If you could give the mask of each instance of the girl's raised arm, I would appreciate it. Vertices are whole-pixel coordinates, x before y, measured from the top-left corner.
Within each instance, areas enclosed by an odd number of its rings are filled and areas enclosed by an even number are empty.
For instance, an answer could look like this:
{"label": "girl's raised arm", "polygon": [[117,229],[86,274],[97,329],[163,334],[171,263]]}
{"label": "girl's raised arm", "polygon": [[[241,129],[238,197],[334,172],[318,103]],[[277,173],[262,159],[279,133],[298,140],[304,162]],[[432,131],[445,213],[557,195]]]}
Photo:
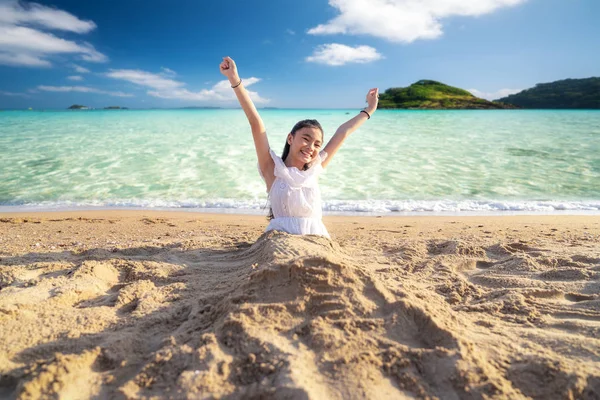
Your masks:
{"label": "girl's raised arm", "polygon": [[250,124],[258,159],[259,166],[269,188],[274,178],[274,162],[269,153],[269,145],[264,124],[255,107],[238,74],[237,68],[234,60],[229,57],[224,57],[220,65],[220,72],[227,77]]}
{"label": "girl's raised arm", "polygon": [[326,167],[348,136],[357,129],[368,119],[372,116],[377,109],[378,101],[378,88],[371,88],[366,97],[368,105],[364,110],[365,112],[359,112],[359,114],[343,124],[338,128],[334,135],[329,141],[323,150],[328,154],[327,158],[322,162],[323,167]]}

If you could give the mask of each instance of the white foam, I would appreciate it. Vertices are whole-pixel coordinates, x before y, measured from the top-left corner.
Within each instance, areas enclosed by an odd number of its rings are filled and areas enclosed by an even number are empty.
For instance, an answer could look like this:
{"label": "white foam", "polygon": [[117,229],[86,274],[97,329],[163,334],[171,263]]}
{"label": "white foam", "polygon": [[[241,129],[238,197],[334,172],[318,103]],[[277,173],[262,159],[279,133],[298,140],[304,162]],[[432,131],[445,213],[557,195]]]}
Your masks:
{"label": "white foam", "polygon": [[[431,215],[481,215],[526,214],[587,214],[591,215],[600,214],[600,201],[596,200],[580,201],[551,200],[543,201],[515,201],[493,200],[486,201],[474,200],[431,200],[427,201],[415,200],[394,201],[390,200],[332,200],[323,202],[323,209],[325,214],[351,214],[355,215],[376,214]],[[232,213],[266,214],[268,210],[268,204],[265,200],[257,199],[244,200],[232,199],[196,200],[173,201],[157,199],[153,200],[133,200],[91,201],[60,201],[52,202],[48,201],[32,203],[0,205],[0,212],[45,211],[59,211],[93,209],[140,209],[177,210]]]}
{"label": "white foam", "polygon": [[595,211],[600,212],[600,201],[502,201],[494,200],[486,201],[464,200],[446,200],[424,201],[409,200],[403,201],[386,201],[378,200],[370,201],[360,200],[358,201],[332,201],[326,202],[324,209],[328,211],[373,212],[409,212],[413,213],[424,212],[450,212],[454,213],[467,212],[478,212],[482,213],[508,211],[550,212],[555,211]]}

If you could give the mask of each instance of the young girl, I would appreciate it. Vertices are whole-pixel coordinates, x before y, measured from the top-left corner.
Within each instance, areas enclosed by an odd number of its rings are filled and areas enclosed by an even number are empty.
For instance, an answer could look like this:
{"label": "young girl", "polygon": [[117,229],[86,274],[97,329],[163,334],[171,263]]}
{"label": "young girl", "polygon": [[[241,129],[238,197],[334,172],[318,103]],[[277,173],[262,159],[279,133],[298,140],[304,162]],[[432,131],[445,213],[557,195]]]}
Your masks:
{"label": "young girl", "polygon": [[229,57],[224,57],[220,67],[221,73],[227,77],[250,124],[257,154],[259,171],[266,184],[266,188],[271,202],[272,211],[269,224],[266,230],[277,230],[295,234],[315,234],[330,237],[322,221],[321,196],[317,180],[318,176],[329,163],[347,137],[373,115],[377,108],[378,100],[378,88],[369,89],[366,99],[368,106],[354,117],[340,126],[324,148],[323,128],[316,120],[303,120],[298,122],[287,136],[286,143],[281,158],[270,148],[264,125],[238,74],[235,62]]}

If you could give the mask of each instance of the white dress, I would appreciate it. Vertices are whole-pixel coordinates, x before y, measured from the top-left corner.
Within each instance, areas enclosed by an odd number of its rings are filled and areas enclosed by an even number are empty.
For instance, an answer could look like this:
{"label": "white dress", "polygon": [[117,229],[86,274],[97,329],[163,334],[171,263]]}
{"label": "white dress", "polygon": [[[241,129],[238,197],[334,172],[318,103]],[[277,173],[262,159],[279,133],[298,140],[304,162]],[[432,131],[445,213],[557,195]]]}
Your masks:
{"label": "white dress", "polygon": [[[321,163],[327,158],[327,154],[324,150],[319,153],[308,169],[302,171],[295,167],[287,167],[282,159],[270,148],[269,152],[275,164],[274,174],[275,178],[269,193],[269,197],[274,217],[267,226],[266,231],[275,230],[284,231],[291,234],[315,234],[330,237],[322,221],[321,193],[318,184],[318,177],[323,170]],[[265,179],[261,172],[261,178]]]}

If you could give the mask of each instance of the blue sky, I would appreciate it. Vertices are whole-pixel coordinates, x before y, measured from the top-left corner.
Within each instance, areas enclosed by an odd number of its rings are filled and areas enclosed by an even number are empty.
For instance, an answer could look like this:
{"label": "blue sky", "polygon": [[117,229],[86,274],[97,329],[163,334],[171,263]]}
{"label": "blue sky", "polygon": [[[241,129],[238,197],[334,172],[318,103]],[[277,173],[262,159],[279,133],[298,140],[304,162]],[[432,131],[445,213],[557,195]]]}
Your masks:
{"label": "blue sky", "polygon": [[218,68],[222,57],[227,55],[233,58],[257,106],[296,108],[361,108],[368,89],[406,86],[421,79],[432,79],[469,90],[482,97],[493,98],[531,87],[537,83],[569,78],[600,76],[600,53],[597,49],[600,36],[600,1],[593,0],[394,0],[212,1],[107,0],[103,1],[59,0],[34,3],[0,0],[0,108],[65,108],[75,103],[96,107],[118,105],[136,108],[202,106],[232,107],[238,104]]}

